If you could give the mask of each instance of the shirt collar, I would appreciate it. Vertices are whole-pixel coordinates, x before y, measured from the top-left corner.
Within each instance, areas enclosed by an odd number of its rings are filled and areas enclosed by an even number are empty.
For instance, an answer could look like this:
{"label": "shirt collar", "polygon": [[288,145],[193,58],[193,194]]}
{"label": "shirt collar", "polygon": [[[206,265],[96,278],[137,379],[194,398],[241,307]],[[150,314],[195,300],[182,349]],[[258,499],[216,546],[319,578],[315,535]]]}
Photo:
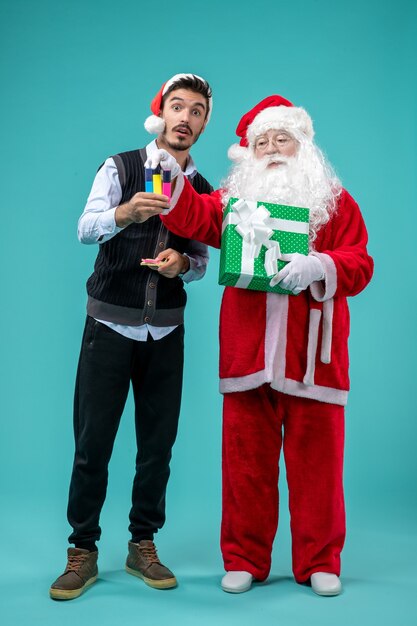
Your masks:
{"label": "shirt collar", "polygon": [[[188,177],[193,177],[197,170],[194,161],[189,153],[188,159],[185,170],[183,172],[184,175]],[[158,148],[157,143],[156,145],[156,140],[151,141],[146,147],[146,151],[147,157],[151,156]]]}

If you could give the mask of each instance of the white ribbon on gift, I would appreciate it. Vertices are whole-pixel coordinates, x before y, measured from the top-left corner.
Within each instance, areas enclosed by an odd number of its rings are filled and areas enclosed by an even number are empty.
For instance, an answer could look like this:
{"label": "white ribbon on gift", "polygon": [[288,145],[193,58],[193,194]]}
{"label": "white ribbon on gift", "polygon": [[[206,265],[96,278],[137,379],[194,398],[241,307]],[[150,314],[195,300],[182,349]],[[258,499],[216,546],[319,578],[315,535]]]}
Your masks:
{"label": "white ribbon on gift", "polygon": [[234,203],[232,207],[233,211],[228,213],[223,221],[222,230],[231,224],[236,225],[236,231],[242,238],[242,253],[241,274],[234,287],[247,288],[252,280],[254,273],[254,261],[259,255],[263,245],[267,248],[264,265],[267,276],[275,276],[278,271],[278,260],[289,261],[289,255],[281,253],[279,242],[270,239],[275,230],[308,234],[309,223],[270,217],[270,213],[263,205],[257,206],[257,202],[240,199]]}

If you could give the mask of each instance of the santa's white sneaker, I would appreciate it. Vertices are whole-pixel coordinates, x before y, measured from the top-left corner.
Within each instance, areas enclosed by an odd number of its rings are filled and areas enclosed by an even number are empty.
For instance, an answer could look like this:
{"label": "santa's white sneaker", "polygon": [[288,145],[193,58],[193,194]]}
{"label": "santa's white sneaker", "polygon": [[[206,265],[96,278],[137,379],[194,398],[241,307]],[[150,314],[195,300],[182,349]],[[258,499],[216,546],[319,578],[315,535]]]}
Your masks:
{"label": "santa's white sneaker", "polygon": [[310,579],[312,588],[315,593],[322,596],[334,596],[340,594],[342,587],[340,580],[338,576],[334,574],[323,572],[317,572],[312,574]]}
{"label": "santa's white sneaker", "polygon": [[249,573],[245,571],[229,571],[223,578],[221,582],[222,589],[226,592],[233,593],[242,593],[248,591],[251,587],[253,579],[253,576]]}

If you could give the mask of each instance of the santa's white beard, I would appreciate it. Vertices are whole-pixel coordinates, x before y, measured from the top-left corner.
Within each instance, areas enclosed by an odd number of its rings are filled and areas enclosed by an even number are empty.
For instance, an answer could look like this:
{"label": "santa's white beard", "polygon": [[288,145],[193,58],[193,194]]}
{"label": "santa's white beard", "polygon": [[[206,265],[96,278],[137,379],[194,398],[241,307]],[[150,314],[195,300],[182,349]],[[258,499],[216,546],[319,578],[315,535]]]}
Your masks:
{"label": "santa's white beard", "polygon": [[[341,185],[331,168],[318,148],[310,143],[301,143],[295,157],[288,158],[275,155],[258,160],[248,149],[248,154],[242,162],[235,165],[222,185],[224,191],[223,196],[225,205],[231,197],[310,208],[310,245],[315,240],[320,227],[328,221],[337,204],[337,199],[341,191]],[[270,163],[279,161],[279,166],[267,167]]]}

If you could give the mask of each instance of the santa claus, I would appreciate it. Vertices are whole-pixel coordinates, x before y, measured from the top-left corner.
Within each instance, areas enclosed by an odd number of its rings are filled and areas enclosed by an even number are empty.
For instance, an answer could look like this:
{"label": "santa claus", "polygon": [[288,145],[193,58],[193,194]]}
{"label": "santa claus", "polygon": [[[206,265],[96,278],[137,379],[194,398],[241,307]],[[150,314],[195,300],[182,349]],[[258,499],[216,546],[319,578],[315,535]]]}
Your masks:
{"label": "santa claus", "polygon": [[159,162],[177,177],[169,212],[161,218],[167,227],[176,234],[220,248],[223,212],[230,196],[310,208],[309,255],[294,254],[273,280],[293,296],[225,287],[220,316],[220,388],[224,396],[223,425],[223,504],[221,546],[226,572],[221,584],[224,591],[238,593],[249,590],[253,582],[265,580],[270,572],[272,547],[278,524],[278,478],[281,447],[285,457],[291,520],[293,572],[297,583],[311,583],[313,591],[321,595],[340,594],[340,556],[345,538],[345,515],[343,489],[344,408],[349,391],[348,354],[349,316],[347,298],[361,292],[372,278],[373,262],[366,249],[367,233],[358,205],[341,184],[323,154],[315,144],[312,121],[306,111],[279,96],[269,96],[243,116],[237,128],[240,144],[231,147],[228,155],[236,162],[221,189],[209,195],[197,195],[171,156],[162,152],[154,156],[153,167]]}

